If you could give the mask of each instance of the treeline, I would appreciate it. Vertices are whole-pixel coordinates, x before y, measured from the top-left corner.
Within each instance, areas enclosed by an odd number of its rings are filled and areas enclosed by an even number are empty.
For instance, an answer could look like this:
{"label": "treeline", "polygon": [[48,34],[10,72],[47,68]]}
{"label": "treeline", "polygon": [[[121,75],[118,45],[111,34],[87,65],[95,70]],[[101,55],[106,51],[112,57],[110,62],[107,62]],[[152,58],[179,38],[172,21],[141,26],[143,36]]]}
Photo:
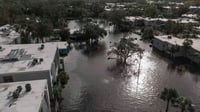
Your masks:
{"label": "treeline", "polygon": [[104,4],[100,2],[91,2],[91,3],[81,0],[1,0],[0,3],[0,25],[8,23],[17,23],[21,22],[24,18],[29,17],[38,17],[41,19],[46,19],[50,20],[53,24],[55,26],[62,24],[63,20],[63,19],[72,18],[94,17],[98,17],[100,13],[104,11]]}

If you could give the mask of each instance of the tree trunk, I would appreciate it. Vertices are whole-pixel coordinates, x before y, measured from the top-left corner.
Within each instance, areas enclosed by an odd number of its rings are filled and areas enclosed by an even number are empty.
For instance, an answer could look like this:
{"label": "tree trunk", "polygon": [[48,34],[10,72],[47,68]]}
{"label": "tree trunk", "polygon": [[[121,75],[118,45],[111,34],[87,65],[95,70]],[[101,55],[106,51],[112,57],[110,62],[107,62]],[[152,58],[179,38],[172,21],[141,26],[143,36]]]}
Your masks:
{"label": "tree trunk", "polygon": [[36,43],[39,43],[39,37],[36,38]]}
{"label": "tree trunk", "polygon": [[125,56],[123,59],[123,65],[126,65],[126,62],[127,58]]}
{"label": "tree trunk", "polygon": [[169,108],[169,100],[167,100],[167,101],[166,111],[164,112],[168,112]]}
{"label": "tree trunk", "polygon": [[185,110],[185,108],[181,108],[181,112],[184,112]]}
{"label": "tree trunk", "polygon": [[141,57],[140,60],[138,70],[138,77],[140,73],[141,63]]}

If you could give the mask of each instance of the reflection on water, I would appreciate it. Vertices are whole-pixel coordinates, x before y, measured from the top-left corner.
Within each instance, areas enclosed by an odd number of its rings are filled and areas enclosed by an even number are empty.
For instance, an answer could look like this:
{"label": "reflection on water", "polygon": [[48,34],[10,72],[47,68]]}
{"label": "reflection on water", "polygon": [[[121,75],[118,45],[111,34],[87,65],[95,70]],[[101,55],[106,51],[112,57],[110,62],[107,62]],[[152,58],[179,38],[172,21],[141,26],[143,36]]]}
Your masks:
{"label": "reflection on water", "polygon": [[[115,77],[112,72],[108,71],[108,67],[112,66],[115,62],[111,60],[107,60],[106,52],[109,48],[110,42],[119,41],[121,34],[113,35],[115,34],[109,34],[106,39],[101,40],[105,42],[105,49],[96,55],[89,57],[74,49],[70,52],[68,56],[65,60],[66,65],[66,69],[70,75],[70,79],[68,84],[63,92],[64,99],[63,104],[63,108],[65,112],[160,112],[160,110],[164,111],[166,103],[159,99],[159,94],[165,87],[174,88],[182,95],[191,98],[195,104],[197,112],[200,111],[200,75],[190,73],[187,71],[181,73],[174,69],[169,69],[170,61],[158,55],[152,51],[148,44],[142,42],[137,40],[141,47],[145,49],[144,55],[141,61],[141,70],[139,75],[134,75],[133,71],[137,70],[137,65],[133,65],[129,67],[128,74],[133,74],[129,77]],[[133,37],[137,37],[137,35],[130,35]],[[170,108],[172,112],[175,109]]]}

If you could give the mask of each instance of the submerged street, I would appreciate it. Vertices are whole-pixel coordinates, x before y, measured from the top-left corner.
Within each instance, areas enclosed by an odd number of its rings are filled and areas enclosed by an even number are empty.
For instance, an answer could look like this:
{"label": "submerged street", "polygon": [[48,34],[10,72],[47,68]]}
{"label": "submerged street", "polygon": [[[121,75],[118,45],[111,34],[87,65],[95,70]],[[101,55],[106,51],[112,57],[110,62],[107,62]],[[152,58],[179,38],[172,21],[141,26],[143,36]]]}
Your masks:
{"label": "submerged street", "polygon": [[[123,36],[120,34],[115,34],[109,33],[100,43],[106,47],[93,55],[89,56],[83,54],[81,50],[77,50],[73,47],[69,54],[65,59],[65,68],[71,78],[63,91],[64,102],[63,100],[63,108],[64,112],[160,112],[160,111],[164,112],[166,106],[166,102],[162,101],[159,97],[161,91],[165,88],[175,88],[179,94],[190,98],[194,102],[195,106],[197,112],[200,111],[200,74],[190,73],[189,71],[185,70],[181,72],[177,70],[170,67],[172,62],[168,59],[163,57],[157,53],[153,51],[149,44],[143,42],[137,39],[137,43],[145,50],[144,55],[141,62],[141,70],[139,76],[134,74],[134,71],[138,68],[134,66],[129,66],[127,70],[128,77],[121,77],[115,72],[108,70],[115,64],[114,60],[108,60],[107,52],[111,43],[118,41]],[[131,37],[136,38],[140,38],[138,35],[132,34]],[[174,110],[174,108],[170,107],[170,110]],[[75,27],[72,25],[73,28],[77,28]]]}

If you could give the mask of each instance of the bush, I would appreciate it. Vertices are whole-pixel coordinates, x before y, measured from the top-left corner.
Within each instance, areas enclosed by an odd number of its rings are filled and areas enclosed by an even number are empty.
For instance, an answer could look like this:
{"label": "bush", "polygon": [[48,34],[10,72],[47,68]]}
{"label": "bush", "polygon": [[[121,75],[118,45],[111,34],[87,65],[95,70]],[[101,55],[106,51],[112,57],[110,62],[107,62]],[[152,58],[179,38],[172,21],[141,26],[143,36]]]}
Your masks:
{"label": "bush", "polygon": [[63,86],[66,84],[67,84],[67,83],[69,79],[69,77],[67,73],[63,71],[59,73],[58,78],[59,83]]}

